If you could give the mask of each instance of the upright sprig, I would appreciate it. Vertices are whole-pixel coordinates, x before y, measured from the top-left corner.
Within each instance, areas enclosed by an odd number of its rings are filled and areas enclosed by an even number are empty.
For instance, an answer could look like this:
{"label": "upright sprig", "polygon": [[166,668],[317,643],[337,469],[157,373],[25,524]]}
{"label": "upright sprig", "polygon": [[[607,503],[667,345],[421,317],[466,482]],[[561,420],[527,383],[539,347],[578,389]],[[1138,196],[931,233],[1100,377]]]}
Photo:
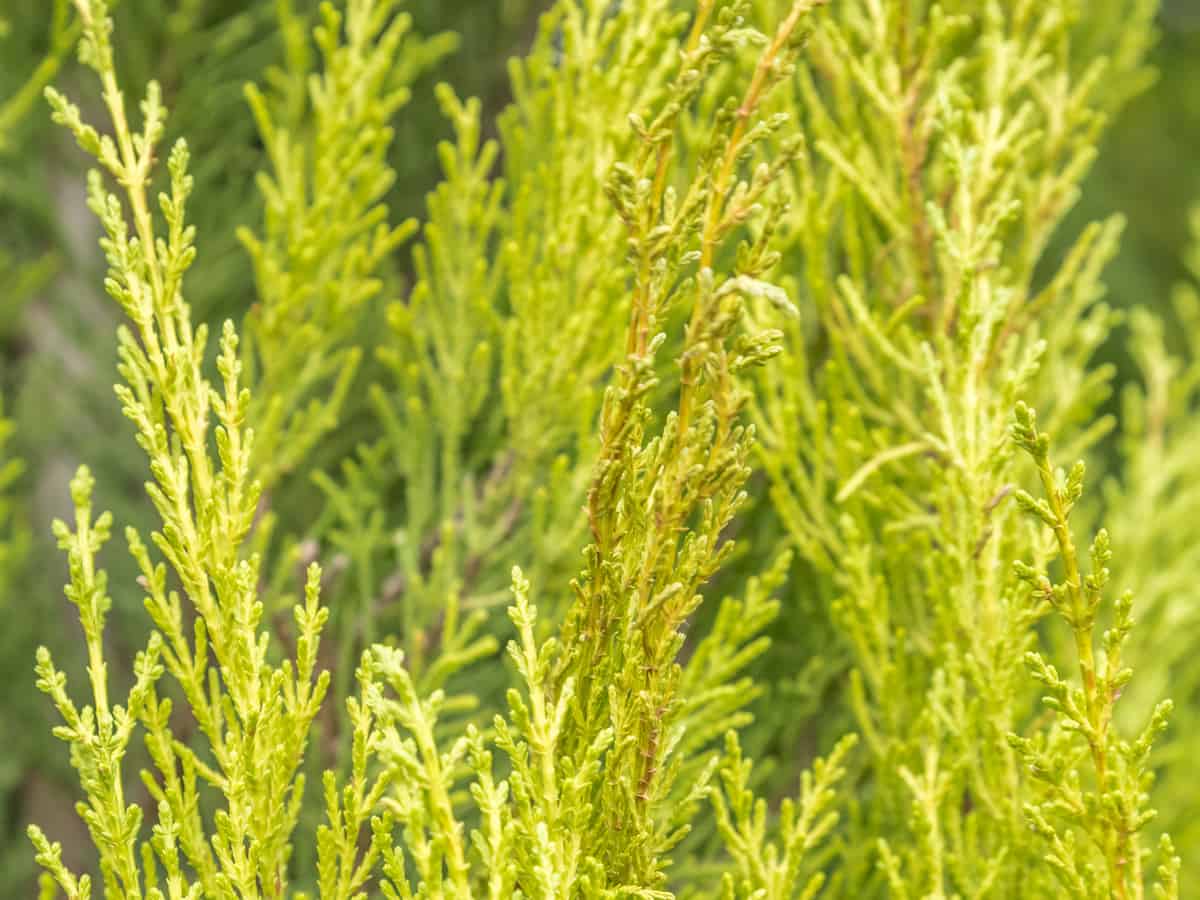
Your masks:
{"label": "upright sprig", "polygon": [[[370,615],[394,615],[411,672],[428,691],[437,686],[425,677],[437,651],[453,652],[457,614],[449,611],[463,595],[500,576],[483,566],[509,542],[517,521],[514,508],[522,499],[506,490],[506,454],[489,440],[496,427],[495,409],[485,403],[492,389],[501,310],[499,273],[495,258],[504,184],[490,178],[500,149],[495,140],[484,140],[479,100],[461,101],[447,84],[436,87],[440,107],[454,128],[454,139],[438,145],[444,180],[428,197],[423,239],[412,254],[417,280],[409,296],[388,305],[389,338],[376,353],[394,380],[372,384],[369,397],[382,431],[382,465],[376,468],[374,490],[382,495],[399,479],[403,500],[403,517],[391,543],[392,566],[373,583],[364,583],[364,599],[381,607]],[[492,451],[497,454],[481,483],[471,455],[486,460]],[[469,618],[467,631],[475,631],[482,623],[477,615]],[[442,636],[440,648],[430,637],[437,630]],[[360,512],[350,505],[348,521]]]}
{"label": "upright sprig", "polygon": [[[330,603],[339,644],[334,667],[335,691],[340,698],[352,694],[355,656],[374,641],[380,585],[374,576],[383,530],[382,500],[367,487],[371,455],[341,460],[340,478],[323,470],[352,449],[337,429],[365,413],[364,391],[354,391],[362,362],[375,343],[388,293],[399,289],[394,258],[418,228],[414,219],[393,223],[390,202],[398,175],[393,168],[397,117],[411,99],[411,84],[453,49],[457,37],[446,32],[427,39],[413,32],[413,18],[401,0],[349,0],[318,5],[314,27],[289,4],[277,4],[276,11],[287,49],[285,67],[268,69],[263,86],[247,85],[245,94],[270,166],[257,177],[266,212],[260,229],[238,228],[238,237],[253,260],[258,300],[246,315],[241,359],[253,392],[247,417],[257,425],[252,465],[263,491],[256,521],[256,545],[268,560],[268,606],[282,605],[307,559],[341,553],[350,561],[350,576],[333,580],[338,602]],[[347,763],[353,724],[343,716],[330,718],[338,763]],[[302,475],[310,474],[325,501],[322,514],[295,526],[295,511],[321,505]],[[280,540],[272,547],[273,533],[282,521]]]}
{"label": "upright sprig", "polygon": [[[702,601],[701,589],[728,557],[733,543],[721,540],[724,530],[743,503],[753,431],[740,421],[747,398],[745,372],[777,354],[778,331],[756,326],[759,318],[791,309],[784,292],[765,279],[775,262],[769,223],[742,241],[736,255],[723,252],[749,221],[758,224],[782,162],[759,159],[768,138],[786,127],[786,119],[762,114],[768,90],[787,77],[799,51],[798,24],[814,4],[798,0],[770,40],[743,26],[743,3],[705,6],[692,37],[678,50],[677,73],[662,97],[630,118],[639,140],[630,160],[613,165],[608,192],[628,233],[632,298],[624,362],[618,367],[600,411],[600,447],[585,506],[592,538],[566,619],[557,636],[539,641],[528,579],[515,569],[510,614],[518,635],[508,648],[522,685],[509,691],[509,715],[495,720],[496,745],[509,759],[513,772],[499,787],[491,781],[490,762],[471,733],[443,752],[434,741],[440,694],[422,701],[395,650],[376,650],[397,698],[376,697],[380,717],[399,726],[386,740],[395,768],[418,788],[397,794],[394,807],[405,824],[422,891],[432,896],[470,896],[484,884],[472,869],[463,826],[447,812],[456,769],[470,756],[480,775],[476,797],[485,816],[473,859],[509,861],[485,883],[490,897],[509,884],[533,897],[668,896],[668,853],[688,834],[719,760],[709,745],[717,723],[740,724],[741,703],[718,690],[764,647],[757,635],[775,612],[756,589],[719,619],[724,651],[705,641],[689,662],[680,661],[688,620]],[[744,94],[713,78],[728,94],[697,152],[674,161],[680,119],[716,72],[749,47],[761,48],[762,61]],[[792,896],[801,876],[800,856],[828,830],[788,821],[784,869],[772,872],[773,896]],[[683,335],[673,346],[681,377],[679,394],[663,416],[654,397],[673,311],[684,313]],[[841,774],[833,765],[818,797],[806,795],[804,809],[811,812],[829,801],[823,790]],[[708,694],[714,709],[700,709],[680,692],[681,682]]]}
{"label": "upright sprig", "polygon": [[[684,624],[701,602],[700,590],[733,549],[720,535],[743,503],[753,431],[739,421],[748,394],[740,382],[744,372],[777,354],[778,331],[742,329],[748,305],[764,303],[792,310],[783,291],[763,279],[775,262],[769,224],[740,247],[731,273],[716,274],[716,251],[755,213],[796,142],[774,160],[756,162],[748,174],[739,169],[787,120],[761,115],[763,94],[788,76],[798,51],[798,24],[814,3],[796,3],[763,48],[751,83],[740,96],[730,92],[701,147],[690,179],[678,188],[659,175],[670,160],[679,116],[700,95],[706,74],[753,37],[741,28],[738,3],[719,7],[701,36],[682,47],[682,74],[652,116],[632,118],[644,144],[635,164],[615,166],[610,191],[628,233],[634,276],[627,358],[606,395],[600,421],[601,447],[586,506],[593,543],[584,554],[588,564],[575,584],[576,600],[565,624],[549,693],[575,692],[579,709],[573,729],[563,735],[559,753],[586,754],[600,736],[611,730],[597,817],[587,846],[622,877],[653,886],[664,854],[688,832],[688,822],[665,813],[677,789],[685,799],[703,788],[706,772],[693,773],[694,783],[677,784],[681,759],[673,752],[684,726],[678,717],[680,665]],[[689,316],[677,357],[681,387],[676,405],[657,431],[648,399],[657,382],[656,359],[664,344],[668,310],[682,306]],[[632,852],[619,845],[630,833],[637,835]]]}
{"label": "upright sprig", "polygon": [[[1031,651],[1026,657],[1033,674],[1047,692],[1042,702],[1057,714],[1055,729],[1031,739],[1011,734],[1010,741],[1041,786],[1046,799],[1026,805],[1031,824],[1047,842],[1046,857],[1068,892],[1083,897],[1142,898],[1145,894],[1144,852],[1138,834],[1155,815],[1147,796],[1154,774],[1147,760],[1155,740],[1165,729],[1173,706],[1170,700],[1159,701],[1143,731],[1132,741],[1122,740],[1114,723],[1115,704],[1134,673],[1122,662],[1122,650],[1133,625],[1131,592],[1125,591],[1111,607],[1111,624],[1099,640],[1104,652],[1098,664],[1096,658],[1098,619],[1103,610],[1104,589],[1111,577],[1107,565],[1112,555],[1107,531],[1098,530],[1090,549],[1091,571],[1084,576],[1068,517],[1083,492],[1084,464],[1080,461],[1065,475],[1051,467],[1049,436],[1038,429],[1034,411],[1019,403],[1012,428],[1013,441],[1034,460],[1044,495],[1039,499],[1022,490],[1015,495],[1020,508],[1053,532],[1064,580],[1055,583],[1044,570],[1018,561],[1016,574],[1031,587],[1033,602],[1050,605],[1071,630],[1082,684],[1070,684],[1039,652]],[[1072,747],[1084,744],[1091,772],[1082,772]],[[1098,849],[1103,867],[1094,866],[1087,841]]]}
{"label": "upright sprig", "polygon": [[[1121,234],[1119,217],[1087,226],[1049,267],[1047,247],[1078,193],[1100,133],[1124,91],[1107,90],[1108,80],[1140,84],[1154,10],[1145,0],[1106,3],[1095,20],[1070,0],[918,4],[885,0],[844,0],[815,22],[809,51],[781,108],[795,111],[811,140],[785,175],[797,199],[779,222],[782,278],[806,315],[786,329],[786,356],[763,372],[754,412],[774,508],[811,577],[799,582],[789,607],[812,641],[850,671],[826,673],[838,708],[856,721],[869,753],[870,804],[864,804],[845,841],[845,893],[944,896],[987,890],[1013,894],[1057,891],[1021,809],[1030,780],[1004,737],[1023,723],[1036,699],[1021,665],[1046,607],[1022,603],[1010,562],[1031,554],[1031,536],[1010,498],[1017,476],[1009,429],[1012,407],[1021,396],[1035,401],[1070,453],[1086,453],[1115,422],[1102,411],[1114,369],[1089,363],[1115,321],[1099,280]],[[786,0],[761,0],[755,7],[764,18],[788,7]]]}
{"label": "upright sprig", "polygon": [[252,416],[261,425],[254,466],[266,488],[297,467],[336,426],[363,353],[365,305],[384,290],[390,257],[416,230],[415,219],[391,225],[386,199],[396,177],[387,160],[395,135],[391,121],[410,98],[410,83],[454,47],[452,34],[424,40],[412,34],[412,19],[399,0],[348,0],[344,13],[332,3],[322,3],[314,35],[322,66],[308,72],[308,53],[300,54],[296,72],[270,71],[271,92],[249,85],[245,92],[272,167],[259,176],[259,186],[265,201],[265,219],[261,236],[244,227],[237,233],[253,259],[259,299],[247,318],[244,358],[250,383],[257,387]]}
{"label": "upright sprig", "polygon": [[802,773],[799,802],[785,797],[780,809],[779,841],[768,839],[767,804],[764,798],[756,797],[748,785],[753,763],[744,758],[735,733],[730,732],[726,740],[726,748],[720,771],[722,789],[712,793],[718,828],[735,864],[735,870],[724,875],[721,887],[722,900],[740,898],[768,900],[812,900],[826,883],[826,873],[819,870],[807,875],[803,867],[812,853],[837,825],[838,813],[830,809],[836,798],[835,787],[845,774],[844,762],[857,740],[853,735],[843,738],[827,757],[816,760],[811,769]]}
{"label": "upright sprig", "polygon": [[[329,769],[322,773],[327,822],[317,830],[318,897],[342,900],[362,900],[367,895],[361,890],[370,883],[381,860],[395,854],[391,838],[391,818],[375,815],[393,776],[393,770],[386,768],[377,773],[372,764],[380,733],[373,710],[371,695],[375,677],[372,654],[364,651],[356,676],[360,689],[359,696],[346,698],[346,707],[352,729],[349,776],[346,785],[339,787],[337,774]],[[371,837],[365,840],[364,833],[369,826]]]}
{"label": "upright sprig", "polygon": [[[387,551],[395,560],[375,594],[381,608],[395,607],[408,667],[421,684],[447,595],[469,607],[502,604],[512,559],[522,559],[536,592],[570,572],[584,528],[581,505],[596,447],[594,428],[604,383],[621,354],[628,267],[621,258],[626,236],[606,197],[607,173],[615,159],[627,157],[638,138],[624,120],[629,110],[660,95],[673,74],[673,43],[685,20],[664,0],[635,4],[575,2],[555,3],[542,17],[529,55],[509,63],[514,101],[498,118],[498,137],[488,140],[479,100],[461,100],[447,84],[437,87],[437,97],[454,133],[437,147],[444,180],[427,198],[427,222],[412,256],[417,280],[409,296],[388,306],[389,338],[378,353],[395,380],[372,385],[370,395],[389,448],[387,462],[377,491],[402,495],[402,518]],[[539,597],[545,611],[558,615],[548,596]],[[350,552],[362,555],[362,540]]]}
{"label": "upright sprig", "polygon": [[[153,686],[164,670],[159,660],[162,641],[156,633],[135,664],[136,680],[124,706],[109,702],[109,677],[103,653],[103,629],[111,605],[105,572],[96,567],[95,556],[110,536],[112,520],[107,512],[93,518],[91,501],[94,481],[88,469],[81,467],[70,485],[76,512],[75,529],[58,520],[53,527],[60,547],[67,551],[70,575],[67,596],[78,611],[86,643],[92,702],[79,709],[66,693],[66,676],[55,668],[48,649],[41,647],[37,654],[38,688],[51,697],[64,723],[53,732],[71,746],[71,759],[88,799],[76,807],[99,851],[99,865],[106,895],[116,897],[143,897],[138,835],[144,813],[138,803],[126,801],[121,761],[126,754],[137,721],[153,703]],[[35,824],[28,829],[40,863],[72,900],[89,898],[92,880],[86,875],[76,878],[61,861],[61,845],[50,842]]]}
{"label": "upright sprig", "polygon": [[[121,898],[162,897],[157,878],[161,867],[170,897],[281,898],[287,894],[292,833],[303,797],[303,777],[298,774],[310,726],[328,686],[328,674],[316,674],[317,649],[327,613],[319,604],[320,569],[310,566],[304,601],[295,608],[295,657],[276,665],[268,661],[270,636],[262,627],[258,557],[243,555],[243,544],[253,524],[260,490],[253,464],[254,431],[246,425],[252,397],[242,385],[237,333],[225,323],[216,364],[221,384],[211,386],[203,372],[208,330],[192,325],[182,280],[195,258],[194,231],[185,221],[191,184],[186,143],[179,140],[168,155],[169,191],[157,197],[161,218],[154,217],[147,192],[166,118],[158,87],[151,82],[141,107],[143,127],[132,129],[114,67],[107,7],[103,0],[76,0],[83,27],[80,59],[98,74],[114,134],[101,136],[57,90],[46,92],[55,116],[124,191],[124,200],[106,190],[100,172],[89,174],[89,204],[102,223],[109,271],[105,286],[131,321],[119,330],[121,384],[115,390],[149,460],[153,480],[145,487],[163,523],[151,541],[167,562],[156,562],[136,531],[125,534],[146,592],[145,606],[156,628],[138,664],[138,679],[125,709],[108,705],[101,633],[108,601],[93,558],[110,519],[90,520],[90,477],[82,471],[74,486],[78,523],[75,531],[57,528],[71,562],[70,598],[78,605],[88,647],[95,707],[77,715],[45,651],[38,654],[41,684],[54,698],[67,725],[57,733],[68,741],[92,805],[81,810],[95,837],[108,896]],[[136,719],[142,722],[153,767],[141,776],[159,808],[159,821],[148,843],[139,838],[140,813],[124,806],[120,765]],[[172,713],[172,700],[158,695],[154,684],[161,670],[170,673],[189,708],[201,741],[187,741]],[[72,898],[88,896],[86,878],[75,879],[59,862],[57,850],[34,828],[40,860]],[[221,797],[209,827],[201,795]],[[168,563],[188,601],[168,587]]]}
{"label": "upright sprig", "polygon": [[[1138,677],[1125,688],[1116,721],[1129,728],[1167,690],[1176,703],[1170,729],[1155,749],[1155,759],[1164,764],[1157,776],[1152,802],[1160,814],[1156,824],[1168,831],[1181,846],[1191,846],[1199,824],[1191,813],[1190,776],[1186,764],[1168,765],[1195,757],[1200,736],[1200,662],[1192,648],[1200,608],[1193,602],[1194,574],[1200,562],[1200,545],[1194,539],[1190,524],[1200,512],[1200,484],[1195,477],[1195,448],[1200,433],[1200,292],[1200,208],[1192,215],[1194,240],[1184,261],[1193,277],[1176,288],[1170,313],[1161,316],[1140,307],[1129,311],[1130,349],[1138,367],[1139,379],[1124,386],[1121,405],[1120,464],[1105,485],[1103,511],[1124,564],[1112,574],[1116,592],[1132,587],[1138,599],[1138,624],[1129,637],[1127,655],[1138,660]],[[1195,879],[1200,863],[1194,854],[1183,854],[1183,882]]]}

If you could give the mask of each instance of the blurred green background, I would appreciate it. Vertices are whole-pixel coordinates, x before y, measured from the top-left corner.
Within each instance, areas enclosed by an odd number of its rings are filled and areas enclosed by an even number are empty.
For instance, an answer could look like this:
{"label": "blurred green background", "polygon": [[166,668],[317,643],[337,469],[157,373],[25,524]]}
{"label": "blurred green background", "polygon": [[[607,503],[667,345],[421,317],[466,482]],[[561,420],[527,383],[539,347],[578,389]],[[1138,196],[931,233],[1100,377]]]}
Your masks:
{"label": "blurred green background", "polygon": [[[33,818],[71,845],[73,781],[60,747],[51,747],[49,706],[33,686],[33,648],[46,643],[69,672],[78,670],[76,623],[62,594],[66,563],[51,540],[49,521],[68,512],[67,480],[83,460],[97,473],[99,505],[113,510],[118,522],[147,526],[149,509],[143,498],[144,463],[112,395],[116,308],[99,290],[102,274],[94,223],[83,203],[81,159],[67,136],[51,124],[41,96],[18,93],[41,66],[94,114],[98,98],[74,61],[66,19],[55,19],[66,4],[49,0],[0,0],[0,331],[0,392],[13,427],[4,457],[25,460],[13,493],[14,551],[4,572],[0,645],[0,866],[7,896],[25,896],[33,862],[22,829]],[[253,176],[264,160],[241,88],[283,59],[272,0],[122,0],[116,11],[119,66],[129,86],[157,77],[172,111],[171,129],[191,142],[197,182],[192,210],[201,260],[190,281],[189,299],[202,320],[240,319],[254,296],[249,261],[233,236],[237,225],[256,225],[261,217]],[[1160,13],[1161,39],[1152,59],[1160,77],[1114,122],[1065,235],[1076,233],[1080,224],[1119,210],[1129,220],[1120,255],[1109,271],[1110,298],[1118,307],[1140,304],[1166,313],[1173,286],[1184,277],[1183,254],[1189,240],[1189,212],[1200,194],[1200,1],[1166,0]],[[437,174],[434,143],[449,132],[432,97],[435,80],[449,80],[461,95],[481,97],[488,123],[507,101],[506,60],[529,45],[543,0],[409,0],[418,30],[428,35],[448,30],[460,35],[458,51],[416,86],[413,99],[397,123],[395,219],[419,215]],[[110,632],[112,657],[130,660],[146,633],[139,595],[114,588],[116,607]],[[133,583],[130,565],[117,540],[105,555],[114,586]],[[1133,373],[1117,338],[1107,352],[1127,379]],[[401,275],[408,264],[406,250],[396,262]],[[306,0],[292,0],[297,11],[308,12]]]}

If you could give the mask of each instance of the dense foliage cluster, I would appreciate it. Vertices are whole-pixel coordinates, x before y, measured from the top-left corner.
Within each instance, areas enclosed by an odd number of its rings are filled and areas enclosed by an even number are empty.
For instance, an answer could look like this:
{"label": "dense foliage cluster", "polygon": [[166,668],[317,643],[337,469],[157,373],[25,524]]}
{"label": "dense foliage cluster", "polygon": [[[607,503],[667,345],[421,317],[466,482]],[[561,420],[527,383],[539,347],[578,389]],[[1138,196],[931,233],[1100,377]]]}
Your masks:
{"label": "dense foliage cluster", "polygon": [[[1200,228],[1172,306],[1119,309],[1104,299],[1103,275],[1122,237],[1119,215],[1076,227],[1071,216],[1107,125],[1152,79],[1155,1],[591,0],[491,4],[483,16],[497,37],[537,24],[509,66],[504,110],[427,79],[460,39],[418,27],[430,11],[402,0],[253,4],[225,13],[197,1],[166,5],[159,61],[128,55],[122,36],[152,0],[55,0],[39,62],[0,103],[0,154],[18,147],[41,98],[88,159],[87,196],[101,250],[106,305],[79,307],[116,337],[116,403],[127,422],[111,463],[79,445],[68,514],[53,523],[82,640],[36,653],[37,687],[49,697],[78,789],[78,827],[40,815],[28,828],[46,899],[448,898],[1177,897],[1200,852],[1190,761],[1200,749],[1200,677],[1192,636],[1197,405],[1200,401]],[[10,599],[35,549],[16,485],[23,469],[7,452],[0,468],[0,584]],[[418,212],[406,191],[423,170],[425,91],[444,117],[437,183]],[[46,289],[61,261],[0,256],[14,306]],[[145,488],[116,512],[97,512],[123,478]],[[224,90],[202,95],[189,72],[202,59]],[[1127,347],[1139,374],[1119,377],[1113,347]],[[97,356],[73,361],[93,383]],[[128,554],[108,546],[119,520]]]}

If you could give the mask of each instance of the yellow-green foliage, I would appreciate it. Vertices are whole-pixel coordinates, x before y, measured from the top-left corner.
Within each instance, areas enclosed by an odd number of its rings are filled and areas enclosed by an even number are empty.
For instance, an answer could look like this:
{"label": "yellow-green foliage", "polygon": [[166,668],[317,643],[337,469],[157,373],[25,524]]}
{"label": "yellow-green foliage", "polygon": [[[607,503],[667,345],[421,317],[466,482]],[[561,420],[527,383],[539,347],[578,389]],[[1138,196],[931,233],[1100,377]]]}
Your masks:
{"label": "yellow-green foliage", "polygon": [[[1196,239],[1187,261],[1193,280],[1179,286],[1173,300],[1174,315],[1169,340],[1165,322],[1143,310],[1134,310],[1130,320],[1133,348],[1141,374],[1140,384],[1128,386],[1122,396],[1121,463],[1118,476],[1108,482],[1104,498],[1114,542],[1124,564],[1112,574],[1116,589],[1134,591],[1136,627],[1129,633],[1127,656],[1137,660],[1137,676],[1124,691],[1117,722],[1132,725],[1156,699],[1169,694],[1175,702],[1175,714],[1155,756],[1164,770],[1151,795],[1160,820],[1181,849],[1192,847],[1200,834],[1200,825],[1192,813],[1187,760],[1194,758],[1200,733],[1196,701],[1200,678],[1190,640],[1196,613],[1189,584],[1197,562],[1197,546],[1190,536],[1199,500],[1192,475],[1197,435],[1197,389],[1200,384],[1200,359],[1195,342],[1200,334],[1200,213],[1192,216]],[[1190,883],[1200,863],[1194,853],[1184,852],[1183,884]]]}
{"label": "yellow-green foliage", "polygon": [[[109,267],[106,287],[131,322],[119,331],[122,383],[116,392],[148,458],[153,479],[146,487],[162,522],[151,543],[166,560],[181,589],[168,588],[168,571],[132,528],[125,537],[141,571],[147,611],[156,627],[136,664],[137,679],[124,705],[111,703],[103,646],[104,621],[111,606],[106,576],[94,558],[110,534],[111,516],[91,514],[92,476],[82,467],[72,484],[76,526],[58,523],[55,532],[70,561],[69,599],[78,607],[88,652],[92,702],[79,709],[67,694],[65,680],[43,648],[38,655],[39,687],[52,697],[64,721],[56,733],[68,742],[88,800],[79,808],[100,853],[100,871],[107,896],[232,897],[262,890],[267,897],[284,895],[291,837],[304,789],[298,774],[309,726],[328,686],[328,674],[314,674],[319,636],[327,615],[318,604],[319,568],[312,566],[305,603],[296,607],[295,659],[267,660],[269,634],[262,629],[257,556],[245,557],[241,547],[253,523],[260,487],[250,476],[253,433],[242,428],[251,396],[239,382],[238,339],[231,323],[224,328],[218,360],[220,387],[213,388],[203,374],[207,329],[193,328],[183,292],[183,278],[194,259],[193,232],[184,219],[191,184],[186,144],[177,142],[169,157],[170,192],[158,196],[159,217],[152,214],[147,186],[165,117],[157,86],[151,83],[141,107],[143,126],[133,130],[114,68],[108,19],[103,4],[79,4],[83,33],[81,57],[100,79],[114,134],[104,136],[82,121],[79,110],[56,91],[47,93],[58,121],[71,129],[79,143],[125,191],[129,219],[121,199],[106,190],[99,170],[89,177],[89,203],[106,230],[103,244]],[[125,800],[122,762],[136,726],[142,724],[153,765],[142,778],[158,804],[158,824],[149,843],[138,835],[143,810]],[[208,748],[202,755],[176,739],[171,698],[160,695],[156,682],[167,671],[177,684]],[[30,831],[42,863],[69,897],[90,895],[90,877],[72,875],[60,862],[59,851],[35,827]],[[218,790],[224,800],[206,825],[196,797],[205,786]],[[166,893],[155,887],[159,865]]]}
{"label": "yellow-green foliage", "polygon": [[[906,0],[559,0],[548,7],[526,56],[509,64],[513,100],[492,128],[479,102],[434,89],[452,135],[436,147],[444,181],[428,196],[424,222],[390,222],[393,145],[423,138],[403,131],[409,91],[454,41],[416,36],[399,0],[321,3],[314,27],[292,1],[274,5],[284,60],[245,94],[265,151],[262,229],[237,231],[253,265],[256,306],[212,341],[187,300],[206,247],[186,214],[194,184],[186,142],[163,149],[167,111],[151,82],[136,122],[120,86],[106,0],[55,6],[62,34],[82,33],[81,58],[98,79],[109,124],[96,128],[62,92],[47,91],[54,118],[100,166],[87,183],[108,266],[105,288],[121,309],[119,402],[149,463],[146,493],[160,521],[149,540],[126,530],[151,626],[130,673],[115,673],[105,633],[116,592],[99,561],[113,518],[93,511],[94,478],[84,466],[71,484],[75,523],[55,523],[84,637],[90,698],[82,703],[44,648],[36,663],[86,799],[78,805],[99,865],[77,874],[36,824],[30,828],[47,898],[338,898],[1003,897],[1175,898],[1183,864],[1162,824],[1186,851],[1197,846],[1186,760],[1198,741],[1187,593],[1196,544],[1187,534],[1197,372],[1195,291],[1177,299],[1187,345],[1171,348],[1149,311],[1130,317],[1143,383],[1126,394],[1118,465],[1104,493],[1084,494],[1084,463],[1062,473],[1049,454],[1107,465],[1112,368],[1092,363],[1118,318],[1102,301],[1101,271],[1118,246],[1120,219],[1085,226],[1060,260],[1046,250],[1074,202],[1109,116],[1144,84],[1154,5],[1147,0],[978,2]],[[781,689],[764,711],[765,671],[813,695],[814,722]],[[743,746],[784,750],[769,766],[751,766]],[[782,631],[806,656],[779,655],[770,638]],[[399,248],[415,235],[410,285]],[[1083,527],[1095,534],[1085,562],[1075,542]]]}

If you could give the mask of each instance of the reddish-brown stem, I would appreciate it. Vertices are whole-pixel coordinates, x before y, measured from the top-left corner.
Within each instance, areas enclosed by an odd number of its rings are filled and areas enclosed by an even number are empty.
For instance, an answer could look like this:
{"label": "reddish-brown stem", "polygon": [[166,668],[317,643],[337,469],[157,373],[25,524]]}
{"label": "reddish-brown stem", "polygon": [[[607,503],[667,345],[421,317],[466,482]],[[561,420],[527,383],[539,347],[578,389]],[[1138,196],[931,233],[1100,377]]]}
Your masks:
{"label": "reddish-brown stem", "polygon": [[[760,58],[745,96],[736,113],[736,121],[709,197],[701,241],[701,270],[712,267],[726,195],[729,189],[748,122],[758,107],[768,83],[769,76],[779,54],[791,38],[804,15],[824,0],[795,0],[789,13],[777,29],[774,37]],[[678,427],[679,436],[685,435],[689,426],[695,373],[691,362],[686,357],[682,367]],[[692,343],[698,330],[703,304],[697,303],[693,308],[687,331],[688,345]]]}

